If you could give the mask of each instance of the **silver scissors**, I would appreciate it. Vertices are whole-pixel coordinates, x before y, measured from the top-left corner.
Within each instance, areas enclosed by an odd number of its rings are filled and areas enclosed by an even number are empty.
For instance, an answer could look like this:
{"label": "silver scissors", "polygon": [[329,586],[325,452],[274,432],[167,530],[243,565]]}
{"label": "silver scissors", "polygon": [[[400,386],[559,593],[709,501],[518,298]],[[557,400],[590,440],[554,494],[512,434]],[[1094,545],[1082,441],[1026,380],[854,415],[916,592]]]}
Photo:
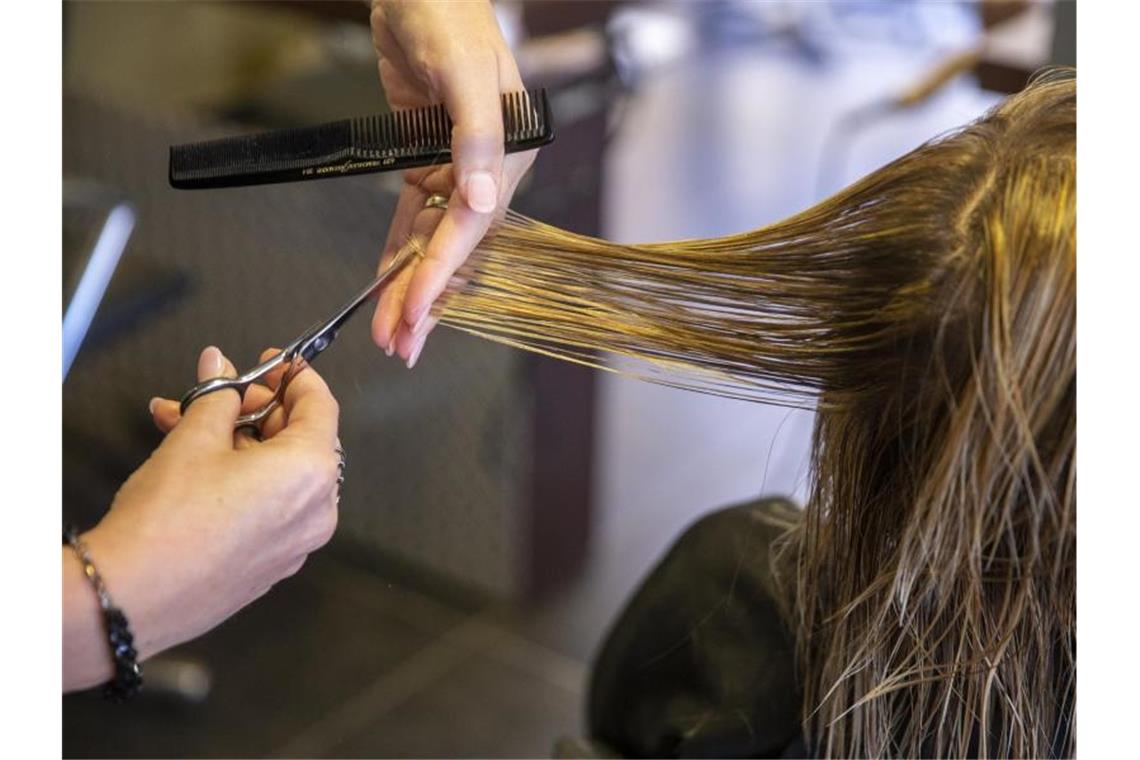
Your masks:
{"label": "silver scissors", "polygon": [[192,403],[203,396],[224,389],[234,389],[243,397],[249,386],[264,379],[267,375],[282,365],[286,365],[286,370],[270,401],[261,407],[236,419],[234,428],[257,428],[281,403],[290,380],[334,341],[340,328],[350,319],[360,306],[374,295],[413,258],[420,255],[419,247],[406,244],[371,283],[330,317],[311,326],[279,352],[259,365],[235,378],[218,377],[204,381],[191,388],[181,399],[181,410],[184,414]]}

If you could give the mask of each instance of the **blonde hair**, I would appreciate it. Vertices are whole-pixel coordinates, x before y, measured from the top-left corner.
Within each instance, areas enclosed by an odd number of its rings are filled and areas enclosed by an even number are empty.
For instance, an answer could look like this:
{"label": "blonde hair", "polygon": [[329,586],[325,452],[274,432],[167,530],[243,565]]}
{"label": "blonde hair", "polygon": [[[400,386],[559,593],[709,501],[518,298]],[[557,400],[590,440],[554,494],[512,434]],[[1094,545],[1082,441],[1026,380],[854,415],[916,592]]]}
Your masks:
{"label": "blonde hair", "polygon": [[482,244],[443,301],[443,323],[490,339],[607,369],[600,352],[628,357],[636,363],[622,369],[652,381],[739,398],[818,407],[812,488],[802,523],[785,537],[780,572],[787,581],[787,605],[798,636],[805,689],[804,728],[813,753],[830,756],[1001,755],[1027,757],[1073,753],[1075,654],[1075,79],[1071,71],[1053,70],[960,131],[929,142],[802,213],[759,230],[717,239],[625,246],[574,234],[511,213]]}

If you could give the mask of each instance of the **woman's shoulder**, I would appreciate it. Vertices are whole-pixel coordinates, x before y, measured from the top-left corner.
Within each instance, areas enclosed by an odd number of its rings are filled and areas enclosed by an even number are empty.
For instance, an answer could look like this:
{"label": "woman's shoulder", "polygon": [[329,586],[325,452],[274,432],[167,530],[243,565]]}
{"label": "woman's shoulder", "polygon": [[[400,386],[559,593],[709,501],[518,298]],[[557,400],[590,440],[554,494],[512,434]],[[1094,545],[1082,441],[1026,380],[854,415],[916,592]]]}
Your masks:
{"label": "woman's shoulder", "polygon": [[788,499],[768,498],[721,509],[701,517],[682,533],[642,583],[612,629],[595,664],[590,695],[590,723],[592,735],[625,754],[762,754],[776,752],[798,735],[799,696],[794,659],[795,644],[781,614],[781,580],[773,569],[778,543],[798,523],[800,510]]}
{"label": "woman's shoulder", "polygon": [[[659,567],[672,562],[695,560],[715,565],[749,556],[750,552],[757,551],[767,554],[770,548],[799,524],[803,512],[792,500],[781,497],[767,497],[760,499],[719,509],[703,515],[686,528],[660,563]],[[749,563],[752,570],[762,570],[756,563]]]}

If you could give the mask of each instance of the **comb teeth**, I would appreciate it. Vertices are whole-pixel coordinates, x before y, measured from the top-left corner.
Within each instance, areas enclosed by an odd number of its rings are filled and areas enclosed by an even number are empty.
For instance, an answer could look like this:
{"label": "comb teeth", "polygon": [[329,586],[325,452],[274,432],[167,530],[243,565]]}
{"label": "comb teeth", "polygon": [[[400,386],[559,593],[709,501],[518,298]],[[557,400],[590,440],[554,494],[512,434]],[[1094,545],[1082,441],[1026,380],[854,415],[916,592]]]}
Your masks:
{"label": "comb teeth", "polygon": [[451,123],[443,106],[438,104],[432,106],[351,120],[352,145],[361,157],[373,158],[390,156],[394,157],[449,150]]}
{"label": "comb teeth", "polygon": [[[288,129],[171,147],[170,160],[170,185],[181,188],[225,187],[323,178],[348,174],[378,172],[451,162],[450,143],[453,123],[442,103],[429,106],[303,128]],[[502,94],[501,101],[504,130],[504,149],[508,153],[537,148],[554,140],[548,97],[543,89]]]}
{"label": "comb teeth", "polygon": [[[352,145],[360,158],[394,158],[429,154],[450,156],[451,133],[454,125],[444,106],[438,104],[422,108],[402,110],[382,115],[352,119]],[[546,130],[549,109],[545,90],[504,93],[501,97],[505,147],[510,148],[517,144],[542,138]]]}

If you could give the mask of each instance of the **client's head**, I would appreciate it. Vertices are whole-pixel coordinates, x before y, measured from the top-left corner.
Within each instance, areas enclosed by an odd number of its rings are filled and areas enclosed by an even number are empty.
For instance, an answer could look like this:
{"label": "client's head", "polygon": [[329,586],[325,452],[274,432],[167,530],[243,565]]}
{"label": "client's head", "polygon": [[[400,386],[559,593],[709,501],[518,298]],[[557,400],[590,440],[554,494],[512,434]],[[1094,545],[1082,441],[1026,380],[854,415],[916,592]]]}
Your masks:
{"label": "client's head", "polygon": [[962,132],[914,151],[808,214],[851,229],[852,254],[861,258],[847,286],[860,294],[874,292],[876,276],[889,284],[877,303],[861,304],[837,297],[830,320],[863,344],[849,346],[835,369],[848,374],[821,392],[833,410],[819,416],[814,446],[815,486],[802,527],[786,547],[798,564],[796,604],[805,659],[811,735],[822,753],[853,755],[929,755],[1070,756],[1075,643],[1075,228],[1075,81],[1054,79],[1038,82]]}
{"label": "client's head", "polygon": [[485,241],[444,303],[443,322],[486,337],[600,367],[599,350],[634,359],[626,371],[660,382],[731,396],[817,407],[812,491],[802,525],[786,537],[788,598],[802,651],[807,738],[817,753],[833,755],[1041,755],[1070,752],[1075,645],[1075,79],[1058,71],[1040,78],[976,122],[916,149],[811,209],[769,227],[725,238],[630,246],[580,236],[512,215]]}

